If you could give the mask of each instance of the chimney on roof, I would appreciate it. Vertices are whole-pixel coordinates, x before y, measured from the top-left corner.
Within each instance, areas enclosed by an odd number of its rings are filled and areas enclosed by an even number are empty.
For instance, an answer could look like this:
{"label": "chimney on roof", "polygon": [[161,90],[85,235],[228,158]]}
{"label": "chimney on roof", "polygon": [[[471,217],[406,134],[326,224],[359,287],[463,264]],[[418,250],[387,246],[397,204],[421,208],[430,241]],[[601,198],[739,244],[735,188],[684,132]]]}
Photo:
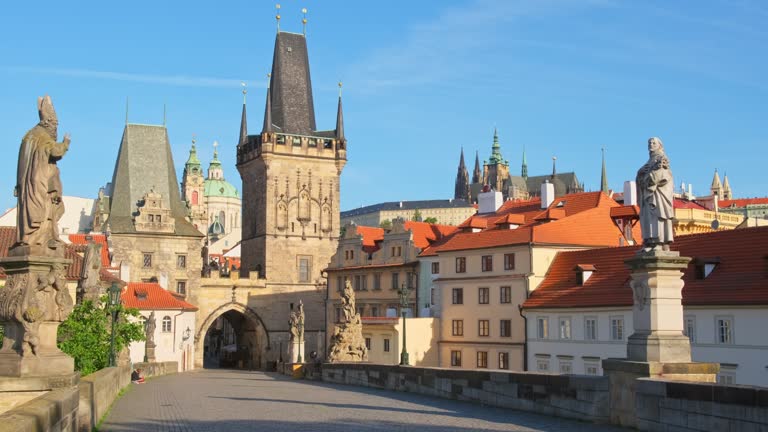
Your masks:
{"label": "chimney on roof", "polygon": [[541,186],[541,208],[544,209],[548,208],[554,200],[555,196],[555,191],[554,184],[549,182],[549,180],[545,180],[545,181]]}
{"label": "chimney on roof", "polygon": [[401,200],[399,203],[399,208],[402,208],[403,207],[403,203]]}
{"label": "chimney on roof", "polygon": [[633,205],[637,205],[637,190],[635,181],[625,181],[623,191],[623,204],[626,206]]}
{"label": "chimney on roof", "polygon": [[494,213],[500,208],[503,203],[503,196],[501,192],[491,190],[487,192],[482,192],[478,194],[478,214],[490,213]]}

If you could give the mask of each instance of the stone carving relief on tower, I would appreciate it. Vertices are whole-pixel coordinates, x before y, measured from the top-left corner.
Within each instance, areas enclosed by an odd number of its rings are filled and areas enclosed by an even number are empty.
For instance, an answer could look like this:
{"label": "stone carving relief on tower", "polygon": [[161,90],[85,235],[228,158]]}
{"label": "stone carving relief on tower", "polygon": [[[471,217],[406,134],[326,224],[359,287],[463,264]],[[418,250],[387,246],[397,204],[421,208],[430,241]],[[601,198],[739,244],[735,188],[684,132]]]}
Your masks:
{"label": "stone carving relief on tower", "polygon": [[137,211],[134,220],[136,231],[141,232],[154,232],[173,233],[175,230],[175,221],[171,214],[171,209],[165,206],[161,194],[150,190],[143,198],[137,207]]}

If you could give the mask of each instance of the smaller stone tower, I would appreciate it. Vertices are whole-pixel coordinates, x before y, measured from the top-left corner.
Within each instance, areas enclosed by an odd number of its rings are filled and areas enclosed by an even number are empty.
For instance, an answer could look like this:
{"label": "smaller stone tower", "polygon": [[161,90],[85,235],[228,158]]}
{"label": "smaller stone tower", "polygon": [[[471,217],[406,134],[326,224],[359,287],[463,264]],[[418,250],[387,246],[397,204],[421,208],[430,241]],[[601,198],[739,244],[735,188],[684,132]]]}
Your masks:
{"label": "smaller stone tower", "polygon": [[182,192],[187,208],[187,218],[199,231],[204,232],[207,226],[207,217],[203,191],[204,179],[200,162],[197,155],[196,146],[196,140],[193,138],[188,160],[185,165],[181,186]]}

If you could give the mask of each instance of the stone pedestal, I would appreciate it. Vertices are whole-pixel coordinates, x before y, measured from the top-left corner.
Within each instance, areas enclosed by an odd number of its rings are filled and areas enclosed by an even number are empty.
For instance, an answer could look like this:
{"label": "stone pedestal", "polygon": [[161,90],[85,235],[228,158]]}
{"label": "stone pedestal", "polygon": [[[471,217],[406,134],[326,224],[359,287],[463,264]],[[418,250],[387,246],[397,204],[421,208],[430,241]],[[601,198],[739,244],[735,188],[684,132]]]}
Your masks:
{"label": "stone pedestal", "polygon": [[65,273],[71,261],[66,258],[33,256],[14,256],[0,260],[0,266],[7,275],[6,284],[0,291],[0,317],[5,327],[3,346],[0,350],[0,377],[29,377],[70,376],[74,370],[74,360],[57,348],[57,328],[72,310],[72,301],[66,286]]}
{"label": "stone pedestal", "polygon": [[152,342],[149,342],[145,344],[145,362],[147,362],[151,363],[156,362],[156,358],[155,353],[156,344]]}
{"label": "stone pedestal", "polygon": [[339,362],[346,362],[367,361],[367,351],[362,333],[362,323],[359,314],[355,314],[350,322],[341,323],[336,325],[333,334],[329,351],[328,361],[332,363]]}
{"label": "stone pedestal", "polygon": [[290,363],[299,363],[299,355],[301,358],[301,363],[307,362],[307,359],[304,350],[304,341],[297,342],[291,341],[289,347],[289,351]]}
{"label": "stone pedestal", "polygon": [[634,333],[628,338],[626,359],[607,359],[602,362],[604,373],[609,378],[611,423],[629,427],[637,427],[636,387],[638,378],[661,378],[684,381],[715,382],[719,367],[718,363],[692,363],[689,338],[683,334],[682,279],[683,273],[691,259],[686,257],[680,257],[678,252],[664,251],[642,251],[624,263],[632,269],[630,283],[633,293],[633,315]]}

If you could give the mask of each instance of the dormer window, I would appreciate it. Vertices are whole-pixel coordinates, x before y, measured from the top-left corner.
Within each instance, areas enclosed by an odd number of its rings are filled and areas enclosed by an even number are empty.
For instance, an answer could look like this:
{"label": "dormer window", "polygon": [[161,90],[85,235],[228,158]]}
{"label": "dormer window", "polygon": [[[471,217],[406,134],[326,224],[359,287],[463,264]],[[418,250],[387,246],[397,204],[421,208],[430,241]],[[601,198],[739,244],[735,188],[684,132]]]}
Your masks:
{"label": "dormer window", "polygon": [[713,258],[696,258],[694,262],[696,270],[696,279],[705,279],[710,276],[710,275],[720,263],[720,257],[715,257]]}
{"label": "dormer window", "polygon": [[578,277],[578,281],[579,285],[584,285],[589,279],[596,270],[595,266],[591,264],[578,264],[575,268]]}

